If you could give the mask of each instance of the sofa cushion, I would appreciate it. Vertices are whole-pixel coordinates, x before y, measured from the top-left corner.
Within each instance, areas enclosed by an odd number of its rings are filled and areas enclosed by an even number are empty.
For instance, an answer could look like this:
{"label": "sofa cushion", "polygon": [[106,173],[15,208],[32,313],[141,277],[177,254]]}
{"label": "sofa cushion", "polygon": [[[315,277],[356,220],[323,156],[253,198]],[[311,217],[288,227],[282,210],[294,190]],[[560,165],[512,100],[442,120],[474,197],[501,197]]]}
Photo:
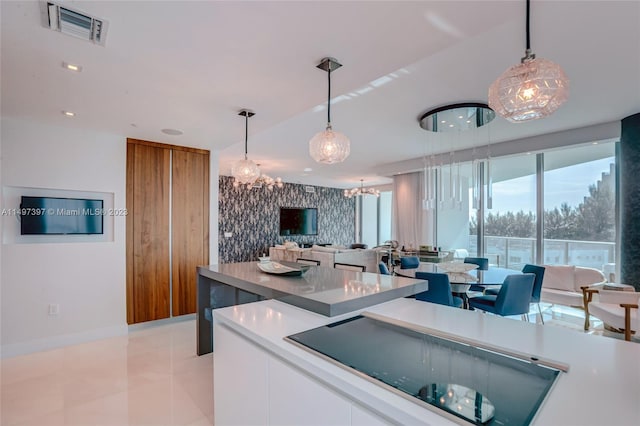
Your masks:
{"label": "sofa cushion", "polygon": [[562,290],[571,292],[575,292],[575,271],[576,267],[572,265],[545,265],[545,272],[543,280],[543,288]]}
{"label": "sofa cushion", "polygon": [[600,271],[596,269],[592,268],[582,267],[576,267],[574,281],[575,279],[574,287],[574,291],[581,292],[581,286],[589,286],[595,284],[602,283],[606,281],[604,274]]}
{"label": "sofa cushion", "polygon": [[560,290],[548,288],[544,288],[544,285],[541,291],[541,300],[546,303],[559,304],[568,306],[583,307],[583,298],[582,294],[572,291]]}

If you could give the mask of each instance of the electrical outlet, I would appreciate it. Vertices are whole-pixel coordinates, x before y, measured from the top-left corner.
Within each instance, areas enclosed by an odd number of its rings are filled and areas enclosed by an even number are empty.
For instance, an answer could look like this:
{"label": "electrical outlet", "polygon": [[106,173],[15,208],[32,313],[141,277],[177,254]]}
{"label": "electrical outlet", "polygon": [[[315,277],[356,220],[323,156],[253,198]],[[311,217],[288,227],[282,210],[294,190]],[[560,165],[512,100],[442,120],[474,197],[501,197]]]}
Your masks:
{"label": "electrical outlet", "polygon": [[60,305],[58,304],[49,304],[48,310],[48,314],[51,316],[54,316],[59,315],[60,311]]}

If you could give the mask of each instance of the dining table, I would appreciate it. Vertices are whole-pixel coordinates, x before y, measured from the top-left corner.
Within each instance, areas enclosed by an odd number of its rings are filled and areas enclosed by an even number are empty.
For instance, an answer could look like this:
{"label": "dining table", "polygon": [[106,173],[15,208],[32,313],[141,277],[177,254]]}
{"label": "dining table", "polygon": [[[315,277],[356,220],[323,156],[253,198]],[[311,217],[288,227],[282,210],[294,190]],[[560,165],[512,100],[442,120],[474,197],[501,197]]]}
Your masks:
{"label": "dining table", "polygon": [[[473,269],[464,273],[456,272],[448,272],[439,264],[424,262],[420,262],[419,267],[411,269],[396,269],[396,275],[414,278],[416,272],[446,273],[450,279],[451,288],[453,295],[463,298],[463,308],[468,309],[469,290],[472,286],[481,286],[487,288],[499,288],[503,283],[507,276],[517,274],[522,274],[522,271],[518,270],[495,266],[490,265],[488,270],[483,270]],[[479,292],[472,292],[474,296]]]}

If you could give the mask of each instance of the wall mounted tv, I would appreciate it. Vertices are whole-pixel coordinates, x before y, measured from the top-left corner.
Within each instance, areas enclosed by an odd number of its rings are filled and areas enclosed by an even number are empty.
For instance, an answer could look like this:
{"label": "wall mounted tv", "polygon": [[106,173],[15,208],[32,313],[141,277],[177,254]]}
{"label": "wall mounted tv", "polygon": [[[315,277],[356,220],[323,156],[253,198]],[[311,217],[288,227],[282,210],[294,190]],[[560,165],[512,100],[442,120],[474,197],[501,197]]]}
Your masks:
{"label": "wall mounted tv", "polygon": [[103,199],[84,199],[66,198],[22,196],[19,214],[21,226],[21,235],[40,235],[103,234]]}
{"label": "wall mounted tv", "polygon": [[317,208],[296,208],[280,207],[280,212],[279,233],[282,236],[297,235],[317,235]]}

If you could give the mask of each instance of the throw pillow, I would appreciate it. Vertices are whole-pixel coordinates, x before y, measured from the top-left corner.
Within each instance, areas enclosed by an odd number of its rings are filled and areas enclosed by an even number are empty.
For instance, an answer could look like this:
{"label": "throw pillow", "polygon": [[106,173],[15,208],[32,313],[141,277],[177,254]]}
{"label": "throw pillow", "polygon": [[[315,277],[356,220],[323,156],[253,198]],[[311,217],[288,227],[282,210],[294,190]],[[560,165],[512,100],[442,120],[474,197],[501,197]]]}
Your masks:
{"label": "throw pillow", "polygon": [[545,265],[545,272],[543,280],[543,287],[574,292],[575,290],[574,284],[575,280],[575,266],[571,265]]}

